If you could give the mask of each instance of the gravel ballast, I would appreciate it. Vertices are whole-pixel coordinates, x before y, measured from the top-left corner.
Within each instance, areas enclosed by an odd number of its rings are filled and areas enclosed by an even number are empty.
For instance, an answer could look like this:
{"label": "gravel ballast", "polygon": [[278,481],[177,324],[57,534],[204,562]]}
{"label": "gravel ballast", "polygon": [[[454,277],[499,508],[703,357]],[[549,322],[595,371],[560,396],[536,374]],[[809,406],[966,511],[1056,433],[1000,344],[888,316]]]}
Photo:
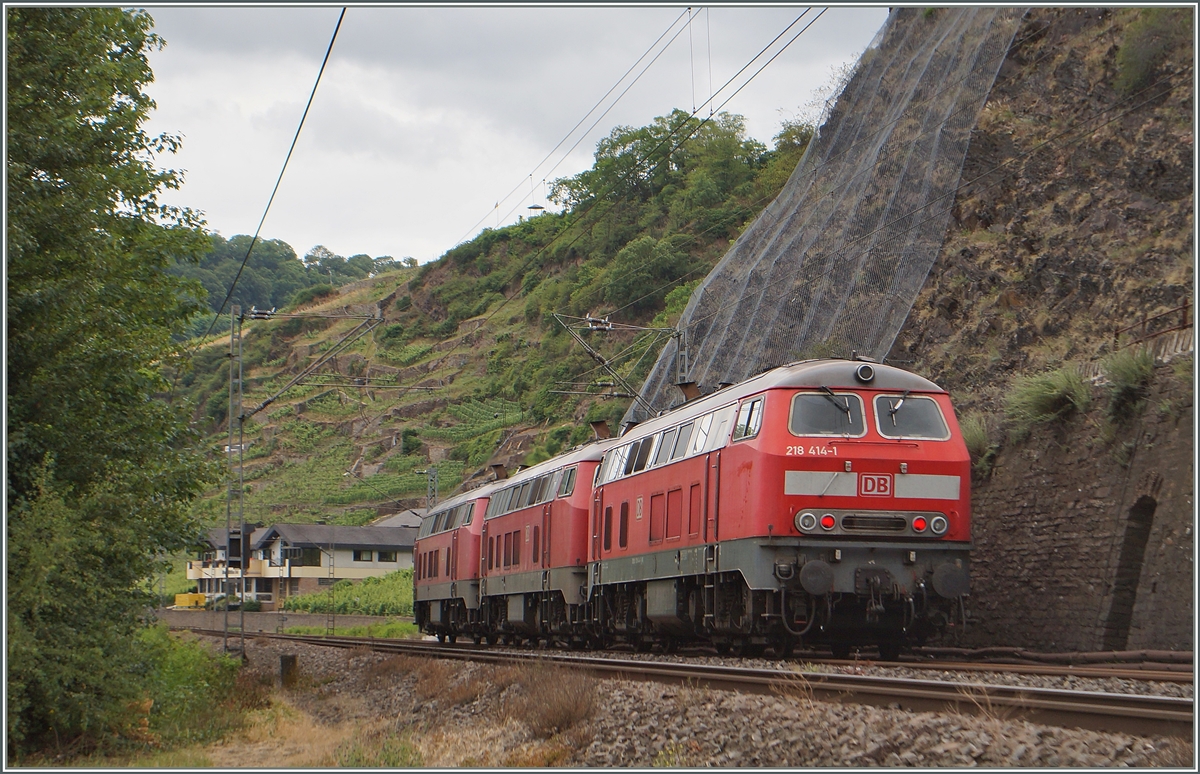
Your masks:
{"label": "gravel ballast", "polygon": [[[1192,766],[1193,745],[1179,739],[1096,732],[1032,724],[996,711],[974,715],[924,712],[812,701],[798,680],[794,688],[772,696],[614,680],[595,680],[592,716],[547,739],[536,737],[511,711],[513,696],[525,689],[519,684],[491,684],[498,667],[447,661],[409,663],[406,670],[387,670],[388,655],[359,650],[352,651],[251,637],[247,642],[248,668],[277,675],[281,653],[297,654],[304,679],[300,687],[284,692],[288,702],[322,723],[386,723],[422,751],[426,767],[527,765],[532,750],[555,750],[550,765],[624,767],[674,766],[1013,767]],[[1088,690],[1191,695],[1191,686],[1171,683],[1073,678],[1067,687],[1062,679],[1005,673],[958,673],[861,665],[847,668],[863,674],[897,674],[922,679],[961,679],[965,682],[1040,685]],[[431,696],[421,670],[450,674],[440,692]],[[785,669],[804,668],[800,663],[713,661]],[[430,663],[449,665],[449,669],[426,668]]]}

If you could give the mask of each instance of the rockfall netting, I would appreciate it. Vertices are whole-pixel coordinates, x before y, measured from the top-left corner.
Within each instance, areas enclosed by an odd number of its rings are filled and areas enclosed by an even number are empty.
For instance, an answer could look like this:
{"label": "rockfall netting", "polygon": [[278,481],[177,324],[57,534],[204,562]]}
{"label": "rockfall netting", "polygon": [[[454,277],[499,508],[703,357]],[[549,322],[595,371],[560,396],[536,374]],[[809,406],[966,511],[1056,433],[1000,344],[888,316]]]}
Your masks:
{"label": "rockfall netting", "polygon": [[[657,411],[681,402],[676,380],[693,381],[707,394],[721,383],[734,383],[781,364],[816,355],[848,356],[853,351],[882,360],[903,324],[941,246],[973,128],[1023,16],[1023,9],[997,8],[895,9],[859,63],[782,192],[741,236],[693,294],[678,324],[687,340],[686,362],[676,360],[680,341],[673,338],[661,352],[640,395]],[[635,401],[624,420],[641,422],[649,412]]]}

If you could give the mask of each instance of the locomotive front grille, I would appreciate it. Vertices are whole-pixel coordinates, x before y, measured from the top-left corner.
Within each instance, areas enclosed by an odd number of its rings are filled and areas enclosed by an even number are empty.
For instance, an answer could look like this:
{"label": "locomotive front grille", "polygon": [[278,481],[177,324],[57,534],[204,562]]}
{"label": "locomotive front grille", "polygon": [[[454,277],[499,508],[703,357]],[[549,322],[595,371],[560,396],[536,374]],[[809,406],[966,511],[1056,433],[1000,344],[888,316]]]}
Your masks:
{"label": "locomotive front grille", "polygon": [[846,531],[879,533],[904,532],[908,529],[908,521],[904,517],[898,516],[876,515],[846,515],[841,520],[841,528]]}

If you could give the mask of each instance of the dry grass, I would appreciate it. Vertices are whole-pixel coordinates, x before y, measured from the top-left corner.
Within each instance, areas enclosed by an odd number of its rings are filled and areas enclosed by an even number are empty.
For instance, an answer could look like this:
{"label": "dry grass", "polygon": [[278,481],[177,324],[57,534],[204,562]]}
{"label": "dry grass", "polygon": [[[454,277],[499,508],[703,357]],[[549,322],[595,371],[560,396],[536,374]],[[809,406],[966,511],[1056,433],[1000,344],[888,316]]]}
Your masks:
{"label": "dry grass", "polygon": [[[1004,724],[1011,722],[1014,718],[1019,716],[1019,708],[1012,705],[994,705],[986,691],[970,685],[957,686],[956,692],[976,710],[972,714],[984,720],[989,725],[1001,731]],[[955,710],[957,714],[961,714],[957,704]]]}
{"label": "dry grass", "polygon": [[523,666],[516,683],[506,695],[504,710],[506,717],[520,719],[537,738],[547,738],[567,731],[593,715],[598,685],[594,678],[574,670],[536,665]]}
{"label": "dry grass", "polygon": [[268,708],[253,712],[246,729],[235,737],[206,749],[204,756],[214,768],[320,767],[333,764],[336,751],[358,730],[355,723],[322,724],[295,708],[284,698],[277,695]]}
{"label": "dry grass", "polygon": [[397,655],[371,664],[366,670],[367,677],[374,680],[398,674],[405,675],[418,670],[425,660],[410,656]]}
{"label": "dry grass", "polygon": [[448,662],[436,659],[424,659],[421,668],[416,671],[417,680],[414,689],[417,696],[426,701],[439,698],[448,694],[450,685],[457,672],[455,666]]}
{"label": "dry grass", "polygon": [[806,709],[812,710],[814,706],[814,693],[810,683],[798,670],[785,674],[779,679],[771,684],[771,692],[785,700],[789,700]]}

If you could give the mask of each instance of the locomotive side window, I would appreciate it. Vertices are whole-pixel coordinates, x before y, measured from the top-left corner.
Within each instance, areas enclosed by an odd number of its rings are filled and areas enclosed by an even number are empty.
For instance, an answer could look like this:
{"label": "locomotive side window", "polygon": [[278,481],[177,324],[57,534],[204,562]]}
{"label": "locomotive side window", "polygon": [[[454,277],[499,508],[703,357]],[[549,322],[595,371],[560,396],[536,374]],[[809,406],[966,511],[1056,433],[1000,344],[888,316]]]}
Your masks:
{"label": "locomotive side window", "polygon": [[793,435],[801,436],[818,435],[835,435],[851,437],[862,437],[865,433],[862,402],[860,397],[853,393],[835,393],[831,392],[808,392],[795,395],[792,403],[789,429]]}
{"label": "locomotive side window", "polygon": [[670,458],[672,461],[683,457],[688,448],[693,429],[694,423],[690,422],[682,425],[679,429],[674,448]]}
{"label": "locomotive side window", "polygon": [[473,518],[474,502],[465,505],[464,507],[466,510],[465,516],[460,524],[467,525],[471,524]]}
{"label": "locomotive side window", "polygon": [[573,467],[565,471],[558,492],[558,497],[567,497],[573,493],[576,476],[577,468]]}
{"label": "locomotive side window", "polygon": [[628,445],[610,451],[606,454],[601,476],[600,483],[606,483],[614,480],[620,477],[624,468],[629,449]]}
{"label": "locomotive side window", "polygon": [[714,416],[713,414],[707,414],[697,419],[695,423],[692,435],[692,442],[687,452],[688,456],[696,453],[702,450],[705,444],[708,439],[709,431],[712,425]]}
{"label": "locomotive side window", "polygon": [[933,399],[926,397],[902,395],[877,395],[874,404],[878,431],[884,438],[897,438],[931,440],[949,440],[950,432],[939,407]]}
{"label": "locomotive side window", "polygon": [[759,398],[744,403],[740,406],[733,433],[733,441],[755,437],[761,428],[762,418],[762,408],[763,400]]}
{"label": "locomotive side window", "polygon": [[724,446],[729,436],[730,428],[736,408],[733,404],[716,411],[712,416],[706,440],[703,446],[697,445],[696,452],[707,452]]}
{"label": "locomotive side window", "polygon": [[618,544],[620,548],[626,548],[628,543],[629,510],[627,501],[622,504],[620,515],[618,538]]}
{"label": "locomotive side window", "polygon": [[[605,551],[610,551],[612,546],[612,506],[605,507],[603,527],[603,546]],[[624,506],[626,512],[628,507],[627,502]]]}
{"label": "locomotive side window", "polygon": [[638,472],[646,468],[654,443],[656,436],[652,436],[642,440],[633,468],[633,472]]}
{"label": "locomotive side window", "polygon": [[622,469],[622,475],[628,475],[634,471],[635,464],[640,450],[641,446],[645,445],[643,441],[636,441],[628,447],[627,458],[624,466]]}
{"label": "locomotive side window", "polygon": [[673,447],[678,428],[671,428],[663,433],[652,463],[655,466],[665,463],[668,459]]}

